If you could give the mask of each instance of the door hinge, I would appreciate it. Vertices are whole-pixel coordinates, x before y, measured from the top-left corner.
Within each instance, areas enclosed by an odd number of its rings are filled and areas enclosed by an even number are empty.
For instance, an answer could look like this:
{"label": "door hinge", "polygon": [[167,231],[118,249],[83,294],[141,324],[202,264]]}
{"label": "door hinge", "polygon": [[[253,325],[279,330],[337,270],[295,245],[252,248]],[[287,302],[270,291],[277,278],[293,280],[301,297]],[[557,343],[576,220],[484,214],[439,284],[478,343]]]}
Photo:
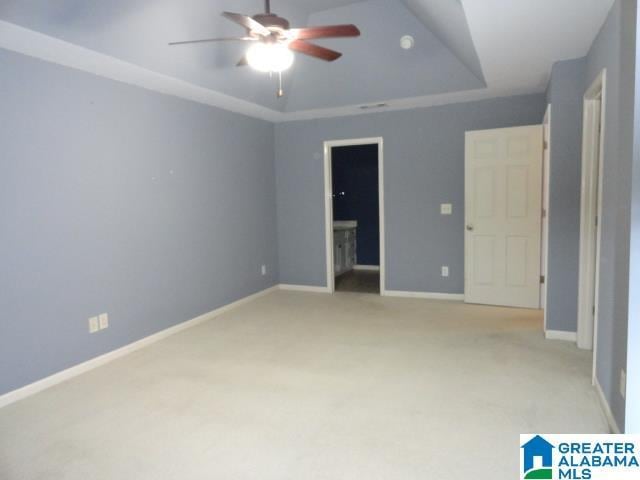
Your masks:
{"label": "door hinge", "polygon": [[595,316],[596,311],[595,304],[592,308],[592,315]]}
{"label": "door hinge", "polygon": [[543,145],[544,150],[548,150],[549,146],[549,144],[546,140],[545,142],[544,140]]}
{"label": "door hinge", "polygon": [[598,227],[599,223],[599,218],[597,215],[595,218],[595,227]]}
{"label": "door hinge", "polygon": [[540,284],[544,284],[545,282],[545,277],[546,276],[542,275],[540,277]]}
{"label": "door hinge", "polygon": [[547,213],[546,209],[543,208],[542,211],[542,217],[543,219],[547,217]]}

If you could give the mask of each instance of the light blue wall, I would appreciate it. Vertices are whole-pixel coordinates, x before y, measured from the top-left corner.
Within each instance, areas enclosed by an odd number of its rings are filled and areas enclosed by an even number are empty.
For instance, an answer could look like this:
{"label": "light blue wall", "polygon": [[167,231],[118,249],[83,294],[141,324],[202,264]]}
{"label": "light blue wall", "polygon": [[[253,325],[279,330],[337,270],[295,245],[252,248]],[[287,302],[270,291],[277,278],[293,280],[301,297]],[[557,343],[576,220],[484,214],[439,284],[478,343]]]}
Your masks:
{"label": "light blue wall", "polygon": [[620,371],[626,367],[626,357],[629,285],[629,247],[633,128],[636,10],[636,2],[631,0],[618,0],[588,54],[586,86],[590,85],[603,68],[607,68],[606,116],[603,169],[602,230],[599,300],[599,312],[597,336],[597,377],[619,425],[622,429],[625,423],[625,402],[619,390]]}
{"label": "light blue wall", "polygon": [[[277,277],[277,265],[273,128],[271,124],[148,91],[9,52],[0,49],[0,247],[0,390],[1,394],[275,284]],[[110,313],[110,329],[89,336],[87,318],[103,312]],[[261,277],[260,264],[268,265],[269,275]]]}
{"label": "light blue wall", "polygon": [[551,153],[549,203],[549,242],[547,283],[547,330],[554,330],[575,332],[577,328],[577,305],[579,264],[580,214],[581,154],[583,97],[585,90],[586,58],[557,62],[553,67],[546,100],[551,104]]}
{"label": "light blue wall", "polygon": [[[280,279],[282,283],[321,286],[326,285],[323,165],[323,141],[328,140],[383,136],[384,140],[387,290],[451,293],[463,293],[464,287],[464,131],[541,123],[546,104],[545,96],[540,94],[434,107],[405,111],[287,123],[276,126],[276,169]],[[440,203],[453,203],[453,216],[440,216]],[[450,278],[442,278],[439,271],[444,264],[450,266]]]}

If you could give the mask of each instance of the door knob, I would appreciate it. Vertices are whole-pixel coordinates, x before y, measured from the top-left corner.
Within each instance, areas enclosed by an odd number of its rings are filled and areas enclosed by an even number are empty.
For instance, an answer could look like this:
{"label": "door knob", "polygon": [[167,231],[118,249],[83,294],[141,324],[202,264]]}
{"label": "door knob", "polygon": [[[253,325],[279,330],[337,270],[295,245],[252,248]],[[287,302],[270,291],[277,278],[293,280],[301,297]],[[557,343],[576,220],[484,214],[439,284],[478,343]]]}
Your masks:
{"label": "door knob", "polygon": [[474,226],[472,224],[468,224],[466,227],[467,232],[468,231],[472,231],[474,230]]}

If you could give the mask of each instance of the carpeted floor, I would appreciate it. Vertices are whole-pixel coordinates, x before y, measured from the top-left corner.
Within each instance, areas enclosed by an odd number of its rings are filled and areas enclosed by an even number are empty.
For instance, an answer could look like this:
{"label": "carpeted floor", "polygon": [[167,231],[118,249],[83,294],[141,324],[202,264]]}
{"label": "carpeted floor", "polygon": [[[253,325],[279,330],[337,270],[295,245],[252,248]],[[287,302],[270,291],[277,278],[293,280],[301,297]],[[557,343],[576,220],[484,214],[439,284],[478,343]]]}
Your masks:
{"label": "carpeted floor", "polygon": [[280,291],[269,294],[211,321],[185,331],[114,362],[0,410],[0,477],[4,480],[29,479],[82,480],[242,479],[463,480],[483,478],[497,480],[517,479],[520,432],[608,432],[590,381],[590,355],[565,342],[543,340],[540,312],[358,294],[323,295]]}

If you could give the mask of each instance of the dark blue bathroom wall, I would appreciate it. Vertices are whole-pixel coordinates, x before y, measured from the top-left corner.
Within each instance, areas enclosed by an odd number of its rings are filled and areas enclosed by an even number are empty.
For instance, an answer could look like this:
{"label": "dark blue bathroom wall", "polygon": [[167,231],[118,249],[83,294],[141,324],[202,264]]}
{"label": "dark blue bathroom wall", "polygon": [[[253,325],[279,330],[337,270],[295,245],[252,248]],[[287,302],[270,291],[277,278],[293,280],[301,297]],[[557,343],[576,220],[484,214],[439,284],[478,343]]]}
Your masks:
{"label": "dark blue bathroom wall", "polygon": [[334,199],[333,204],[334,220],[354,220],[358,221],[357,238],[357,260],[359,265],[379,265],[379,208],[378,175],[378,144],[369,145],[338,147],[332,149],[332,170]]}

